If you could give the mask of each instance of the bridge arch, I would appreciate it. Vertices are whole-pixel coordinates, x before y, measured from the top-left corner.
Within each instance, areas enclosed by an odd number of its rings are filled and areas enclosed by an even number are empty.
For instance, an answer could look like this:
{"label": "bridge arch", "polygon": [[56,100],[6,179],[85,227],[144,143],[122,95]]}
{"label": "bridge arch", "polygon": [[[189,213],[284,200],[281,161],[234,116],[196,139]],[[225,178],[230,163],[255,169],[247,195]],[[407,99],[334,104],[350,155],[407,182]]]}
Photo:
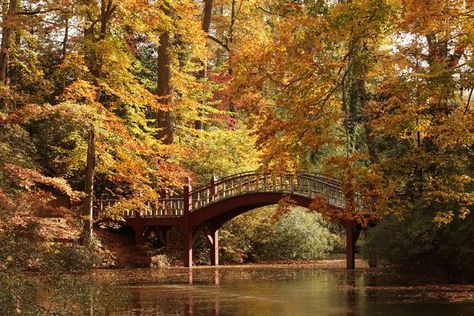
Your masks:
{"label": "bridge arch", "polygon": [[[194,190],[192,189],[189,178],[183,188],[183,194],[162,198],[154,203],[150,203],[149,207],[144,213],[124,212],[125,224],[134,228],[137,243],[143,242],[143,232],[145,228],[151,226],[168,228],[172,226],[180,227],[184,235],[184,265],[188,267],[192,266],[192,255],[194,239],[198,230],[202,230],[206,235],[211,245],[211,264],[218,265],[218,236],[219,228],[227,221],[243,213],[262,206],[276,204],[284,197],[288,196],[300,206],[308,208],[312,200],[317,196],[323,197],[329,206],[342,209],[345,207],[345,199],[342,188],[342,184],[336,179],[316,174],[307,174],[303,173],[274,175],[270,173],[247,172],[220,179],[212,178],[210,184]],[[347,268],[353,269],[355,265],[354,248],[361,227],[353,220],[343,221],[346,234],[346,248]],[[361,204],[357,200],[355,205]]]}
{"label": "bridge arch", "polygon": [[280,200],[286,197],[290,197],[293,202],[298,206],[309,208],[312,200],[307,197],[276,192],[256,192],[243,195],[231,197],[211,204],[195,212],[191,212],[189,215],[189,219],[192,224],[197,226],[202,225],[207,223],[213,226],[220,227],[225,223],[239,215],[263,206],[278,204]]}

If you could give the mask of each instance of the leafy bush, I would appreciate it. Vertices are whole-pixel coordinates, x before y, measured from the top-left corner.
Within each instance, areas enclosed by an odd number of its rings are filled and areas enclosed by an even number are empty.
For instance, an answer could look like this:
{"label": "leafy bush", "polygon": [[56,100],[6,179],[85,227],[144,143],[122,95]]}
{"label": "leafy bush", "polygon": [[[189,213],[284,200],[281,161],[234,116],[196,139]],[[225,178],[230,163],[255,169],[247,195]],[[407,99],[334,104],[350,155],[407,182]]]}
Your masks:
{"label": "leafy bush", "polygon": [[340,241],[339,236],[332,232],[331,224],[327,223],[320,214],[308,212],[302,208],[295,208],[290,212],[280,218],[274,225],[271,220],[275,207],[266,207],[243,215],[224,225],[221,231],[221,252],[224,261],[237,262],[245,262],[275,260],[310,260],[322,258],[328,255]]}
{"label": "leafy bush", "polygon": [[394,265],[403,270],[431,275],[440,275],[446,277],[456,277],[465,280],[474,279],[474,268],[472,264],[474,260],[474,244],[472,240],[474,233],[474,216],[469,216],[464,219],[456,218],[448,224],[440,224],[433,221],[433,211],[419,209],[411,213],[401,220],[395,217],[386,218],[368,231],[366,242],[363,251],[367,253],[375,254],[381,260]]}
{"label": "leafy bush", "polygon": [[333,250],[339,239],[337,235],[331,232],[328,224],[319,213],[310,213],[304,210],[297,208],[282,217],[276,224],[272,233],[266,241],[262,249],[262,256],[267,259],[271,259],[278,260],[282,259],[299,260],[306,260],[319,259],[327,256]]}
{"label": "leafy bush", "polygon": [[[0,315],[13,315],[17,314],[36,315],[53,315],[36,301],[39,286],[44,287],[44,280],[54,283],[55,280],[62,280],[67,276],[62,272],[83,271],[91,268],[98,262],[91,249],[76,244],[52,243],[40,234],[39,224],[33,215],[35,211],[44,207],[48,200],[45,196],[36,192],[29,193],[25,192],[18,195],[6,195],[0,189]],[[53,284],[58,293],[62,293],[66,281],[61,284]],[[62,295],[71,301],[73,296],[71,291]],[[41,272],[41,274],[25,274],[32,271]]]}
{"label": "leafy bush", "polygon": [[0,315],[17,315],[21,314],[28,315],[41,315],[41,309],[34,301],[37,284],[16,271],[12,271],[4,272],[0,271]]}
{"label": "leafy bush", "polygon": [[49,269],[57,271],[83,271],[90,270],[99,263],[99,258],[90,250],[83,246],[76,244],[71,244],[69,245],[65,245],[55,246],[52,250],[47,258],[48,265]]}
{"label": "leafy bush", "polygon": [[67,271],[86,270],[92,268],[97,261],[96,257],[93,253],[93,249],[88,249],[77,244],[52,243],[40,234],[40,225],[35,219],[34,215],[38,210],[45,209],[50,199],[48,194],[41,194],[36,192],[11,195],[4,194],[0,189],[0,270],[6,270],[15,269],[21,271],[40,271],[44,272],[59,271]]}

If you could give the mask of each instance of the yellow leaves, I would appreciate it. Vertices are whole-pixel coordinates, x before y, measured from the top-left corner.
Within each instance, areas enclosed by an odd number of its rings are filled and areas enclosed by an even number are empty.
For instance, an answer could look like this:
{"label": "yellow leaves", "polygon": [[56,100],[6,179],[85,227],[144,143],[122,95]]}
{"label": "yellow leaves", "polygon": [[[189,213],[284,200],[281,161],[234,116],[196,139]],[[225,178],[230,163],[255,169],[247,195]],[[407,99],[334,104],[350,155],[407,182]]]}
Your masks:
{"label": "yellow leaves", "polygon": [[250,135],[250,131],[244,128],[237,127],[233,130],[222,130],[215,128],[197,134],[193,137],[189,137],[183,140],[182,145],[187,147],[188,151],[179,158],[180,163],[190,169],[199,176],[198,182],[208,183],[209,179],[213,175],[220,177],[232,174],[256,169],[259,167],[258,154],[255,148],[255,137]]}
{"label": "yellow leaves", "polygon": [[438,224],[439,225],[444,225],[448,224],[452,222],[454,218],[454,214],[453,211],[449,210],[450,211],[442,212],[437,212],[434,218],[433,217],[433,222]]}
{"label": "yellow leaves", "polygon": [[474,134],[470,125],[472,124],[472,117],[465,115],[458,110],[451,115],[443,118],[438,118],[437,124],[431,126],[429,131],[431,137],[437,146],[441,149],[446,149],[458,147],[471,147],[474,143]]}
{"label": "yellow leaves", "polygon": [[83,55],[76,52],[69,52],[65,57],[60,64],[55,67],[60,71],[67,72],[70,74],[73,74],[77,76],[82,75],[88,71],[88,69],[85,63],[84,57]]}
{"label": "yellow leaves", "polygon": [[86,103],[95,102],[97,99],[98,88],[87,81],[79,79],[66,86],[62,95],[57,98],[61,101],[65,101],[82,102]]}
{"label": "yellow leaves", "polygon": [[470,211],[469,209],[465,207],[461,207],[459,211],[459,213],[458,217],[463,220],[468,216],[469,216],[471,212]]}
{"label": "yellow leaves", "polygon": [[7,121],[16,123],[25,124],[29,122],[36,121],[43,119],[56,117],[62,119],[66,119],[81,124],[90,124],[96,118],[100,119],[98,109],[92,106],[70,102],[64,102],[56,105],[42,104],[44,105],[29,104],[22,107],[8,116]]}
{"label": "yellow leaves", "polygon": [[444,32],[449,25],[455,25],[456,21],[462,14],[466,10],[465,1],[461,0],[432,0],[428,1],[408,0],[402,0],[400,3],[400,7],[404,18],[400,22],[400,26],[408,30],[413,33],[422,34]]}

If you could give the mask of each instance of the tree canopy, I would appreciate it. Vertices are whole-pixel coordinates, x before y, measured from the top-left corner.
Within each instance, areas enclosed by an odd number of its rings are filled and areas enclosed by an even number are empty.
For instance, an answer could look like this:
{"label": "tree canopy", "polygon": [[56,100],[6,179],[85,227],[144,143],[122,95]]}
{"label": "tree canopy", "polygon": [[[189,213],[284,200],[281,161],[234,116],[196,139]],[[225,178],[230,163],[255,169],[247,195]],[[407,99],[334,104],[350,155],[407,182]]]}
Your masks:
{"label": "tree canopy", "polygon": [[317,171],[334,175],[343,180],[348,206],[342,213],[328,211],[328,216],[358,219],[354,200],[356,193],[363,197],[367,210],[382,217],[389,213],[401,216],[421,206],[433,211],[433,220],[441,225],[470,215],[473,202],[473,65],[474,20],[471,0],[348,0],[332,1],[234,0],[123,1],[111,0],[49,0],[45,1],[3,0],[2,7],[0,70],[0,136],[1,190],[10,194],[23,190],[51,188],[78,198],[84,189],[88,135],[92,127],[96,132],[96,161],[95,194],[121,198],[123,207],[142,209],[147,202],[158,198],[162,188],[179,188],[186,175],[201,183],[212,174],[222,175],[252,169]]}

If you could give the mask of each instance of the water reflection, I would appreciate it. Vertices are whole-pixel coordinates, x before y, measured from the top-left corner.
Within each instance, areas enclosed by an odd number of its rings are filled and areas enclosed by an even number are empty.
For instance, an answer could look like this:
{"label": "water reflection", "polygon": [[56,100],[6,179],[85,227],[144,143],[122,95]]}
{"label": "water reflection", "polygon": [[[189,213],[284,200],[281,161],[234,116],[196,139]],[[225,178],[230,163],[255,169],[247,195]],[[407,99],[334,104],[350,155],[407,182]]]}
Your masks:
{"label": "water reflection", "polygon": [[167,314],[180,315],[307,315],[319,311],[323,314],[341,315],[345,313],[349,315],[355,315],[357,309],[358,295],[356,288],[356,279],[361,276],[347,274],[343,271],[332,273],[323,270],[265,269],[193,269],[182,271],[181,278],[179,273],[170,273],[168,281],[158,279],[138,280],[131,284],[125,286],[129,292],[133,293],[131,305],[134,306],[133,315]]}
{"label": "water reflection", "polygon": [[357,314],[355,312],[357,308],[356,282],[355,281],[355,272],[353,271],[347,271],[345,279],[346,285],[346,295],[347,299],[346,301],[347,307],[347,311],[346,315],[349,316],[353,316]]}
{"label": "water reflection", "polygon": [[[215,285],[219,285],[220,281],[220,269],[218,268],[214,268],[213,271],[213,276],[212,283]],[[188,284],[191,285],[193,284],[193,275],[195,270],[191,269],[189,269],[188,274]]]}
{"label": "water reflection", "polygon": [[[134,309],[119,310],[116,314],[147,315],[328,315],[368,315],[372,314],[395,315],[455,315],[459,312],[469,315],[474,312],[474,303],[453,304],[448,301],[432,300],[424,287],[416,287],[408,292],[406,287],[400,286],[391,278],[364,270],[348,271],[341,269],[287,268],[240,268],[173,269],[162,271],[151,271],[144,270],[138,273],[132,273],[128,278],[128,283],[120,286],[134,295],[130,304]],[[474,287],[466,291],[474,295]]]}
{"label": "water reflection", "polygon": [[[46,288],[40,295],[39,300],[43,306],[51,306],[50,310],[60,314],[109,315],[352,315],[474,315],[474,285],[417,285],[413,280],[400,278],[381,270],[363,270],[347,271],[343,269],[326,269],[310,267],[232,267],[184,269],[180,268],[162,269],[115,270],[99,271],[87,276],[71,276]],[[465,299],[458,302],[449,301],[454,294],[459,301],[461,293]],[[83,313],[76,312],[79,308]]]}

